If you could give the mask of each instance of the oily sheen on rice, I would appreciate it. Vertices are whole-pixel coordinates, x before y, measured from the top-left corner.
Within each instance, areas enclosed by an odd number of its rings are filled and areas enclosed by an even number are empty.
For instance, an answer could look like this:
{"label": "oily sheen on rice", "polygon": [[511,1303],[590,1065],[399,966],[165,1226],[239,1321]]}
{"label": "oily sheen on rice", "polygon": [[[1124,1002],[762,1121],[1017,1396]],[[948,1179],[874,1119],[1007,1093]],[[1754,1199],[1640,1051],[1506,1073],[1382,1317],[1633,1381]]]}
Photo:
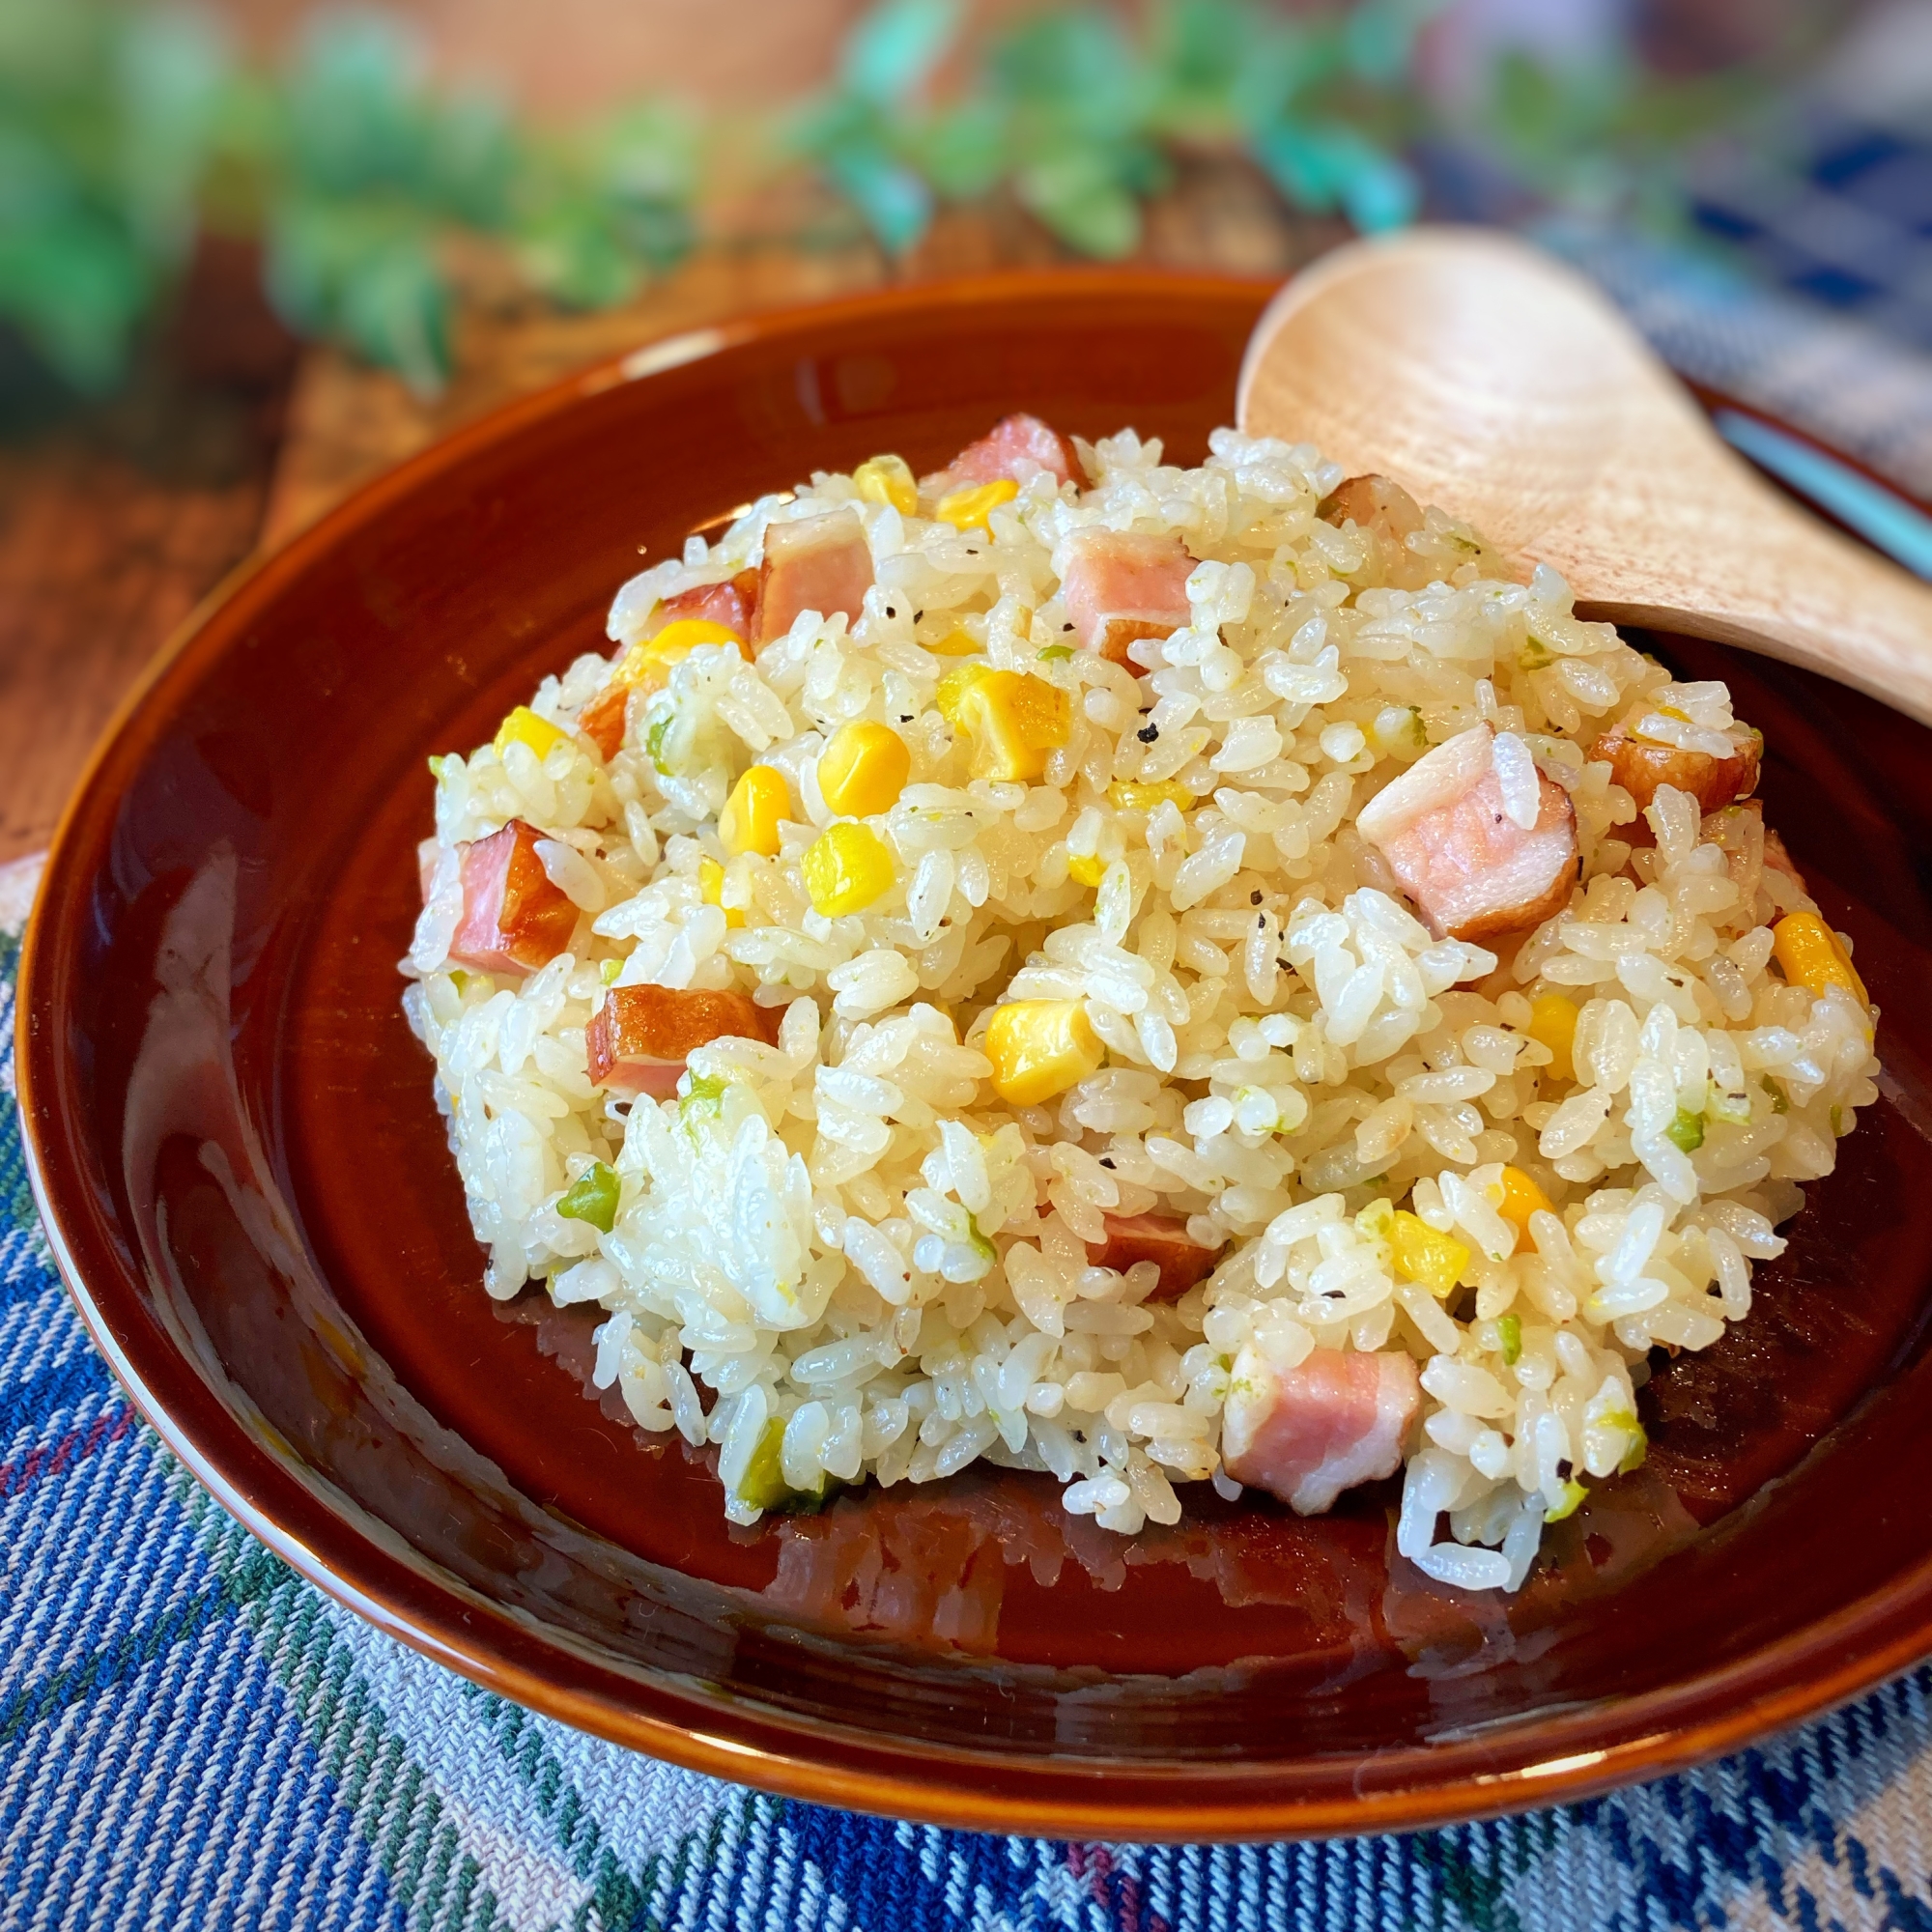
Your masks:
{"label": "oily sheen on rice", "polygon": [[[979,1459],[1053,1473],[1067,1507],[1122,1533],[1179,1519],[1187,1482],[1217,1481],[1229,1391],[1324,1349],[1404,1350],[1419,1365],[1424,1403],[1406,1453],[1399,1548],[1433,1577],[1470,1587],[1518,1587],[1547,1520],[1643,1453],[1635,1398],[1651,1348],[1703,1349],[1750,1310],[1750,1272],[1875,1092],[1870,1016],[1849,992],[1790,984],[1772,965],[1774,921],[1808,901],[1793,874],[1729,849],[1683,791],[1660,790],[1645,825],[1591,742],[1642,701],[1666,743],[1728,750],[1733,720],[1723,686],[1680,686],[1604,625],[1581,622],[1548,569],[1518,582],[1509,563],[1438,510],[1398,547],[1316,515],[1342,473],[1314,451],[1218,432],[1203,467],[1181,470],[1129,432],[1078,450],[1092,488],[1037,478],[966,530],[863,497],[851,476],[821,474],[623,586],[609,627],[621,650],[663,598],[755,565],[769,526],[852,506],[876,576],[856,622],[806,611],[750,661],[727,644],[694,648],[608,763],[573,726],[611,674],[595,656],[542,683],[530,708],[566,732],[541,755],[521,740],[440,760],[429,898],[404,971],[496,1296],[540,1281],[556,1301],[601,1304],[597,1379],[619,1386],[640,1425],[717,1444],[726,1513],[754,1520],[748,1472],[774,1454],[786,1490],[940,1480]],[[1431,937],[1355,820],[1426,750],[1488,722],[1504,809],[1528,826],[1542,775],[1574,808],[1583,876],[1562,912],[1494,949]],[[587,1077],[584,1031],[610,984],[738,989],[783,1012],[774,1045],[734,1037],[693,1051],[679,1098],[615,1101]],[[569,951],[522,980],[452,968],[460,848],[517,819],[539,829],[543,869],[581,913]],[[1059,572],[1087,526],[1179,536],[1194,558],[1183,628],[1134,643],[1126,667],[1068,646]],[[830,822],[816,759],[841,724],[887,723],[911,751],[910,781],[875,819],[893,882],[859,913],[820,915],[801,883],[802,855]],[[939,689],[964,651],[1064,691],[1071,724],[1036,782],[974,780]],[[996,1001],[1081,1000],[1106,1064],[1041,1106],[1001,1100],[984,1047]],[[1094,1265],[1105,1215],[1174,1214],[1220,1262],[1178,1302],[1150,1301],[1156,1268]],[[783,774],[792,803],[776,856],[726,851],[716,826],[730,784],[753,759]],[[1392,1266],[1386,1202],[1466,1245],[1470,1268],[1446,1299]],[[609,1233],[557,1209],[594,1161],[612,1165],[620,1191]],[[1525,1233],[1497,1210],[1504,1165],[1532,1174],[1550,1203]],[[1556,992],[1579,1009],[1568,1068],[1532,1027],[1536,999]],[[1130,810],[1110,787],[1173,781],[1192,801]]]}

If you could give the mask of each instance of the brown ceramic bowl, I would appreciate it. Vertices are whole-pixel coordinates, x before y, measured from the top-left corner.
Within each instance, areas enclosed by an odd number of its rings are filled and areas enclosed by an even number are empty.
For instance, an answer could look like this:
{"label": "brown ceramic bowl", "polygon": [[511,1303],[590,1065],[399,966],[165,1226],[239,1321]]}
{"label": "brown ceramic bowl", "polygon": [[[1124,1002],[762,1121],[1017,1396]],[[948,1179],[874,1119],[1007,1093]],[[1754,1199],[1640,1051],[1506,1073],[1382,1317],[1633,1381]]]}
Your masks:
{"label": "brown ceramic bowl", "polygon": [[728,1529],[707,1461],[639,1435],[583,1388],[587,1322],[529,1303],[492,1306],[394,971],[415,911],[414,843],[430,822],[426,753],[478,741],[539,676],[598,642],[611,591],[636,565],[764,490],[894,447],[923,469],[1016,406],[1091,436],[1131,422],[1190,463],[1224,417],[1260,286],[1100,272],[914,290],[677,339],[512,408],[410,463],[228,587],[181,638],[111,731],[62,828],[27,952],[18,1067],[39,1194],[61,1265],[98,1343],[162,1435],[222,1502],[306,1576],[424,1652],[532,1707],[688,1766],[826,1802],[981,1828],[1127,1838],[1316,1833],[1417,1826],[1576,1796],[1718,1753],[1845,1698],[1932,1650],[1932,1374],[1920,1346],[1932,1244],[1924,1068],[1932,1063],[1932,738],[1861,697],[1776,666],[1687,644],[1694,668],[1721,669],[1768,738],[1767,803],[1883,1005],[1889,1089],[1760,1281],[1757,1311],[1719,1347],[1661,1374],[1645,1396],[1656,1454],[1550,1536],[1550,1559],[1519,1598],[1456,1600],[1391,1557],[1387,1485],[1315,1521],[1194,1491],[1183,1525],[1122,1542],[1060,1513],[1049,1485],[990,1472],[918,1491],[847,1494],[821,1516]]}

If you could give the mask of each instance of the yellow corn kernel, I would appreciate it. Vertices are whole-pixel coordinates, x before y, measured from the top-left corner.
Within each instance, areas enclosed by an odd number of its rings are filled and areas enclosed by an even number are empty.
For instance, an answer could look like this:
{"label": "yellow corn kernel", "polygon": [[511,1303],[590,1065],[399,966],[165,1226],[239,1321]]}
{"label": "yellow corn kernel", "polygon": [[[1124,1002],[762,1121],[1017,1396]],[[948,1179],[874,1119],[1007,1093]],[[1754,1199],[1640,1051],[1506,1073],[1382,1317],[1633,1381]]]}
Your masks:
{"label": "yellow corn kernel", "polygon": [[954,724],[969,734],[973,742],[972,775],[980,779],[1036,782],[1042,777],[1049,753],[1066,743],[1070,732],[1070,699],[1067,693],[1034,674],[976,668],[980,673],[957,693],[952,715]]}
{"label": "yellow corn kernel", "polygon": [[725,869],[715,861],[703,857],[699,862],[698,872],[701,898],[707,904],[724,908],[725,912],[727,928],[742,928],[746,923],[743,910],[733,907],[724,907],[723,891]]}
{"label": "yellow corn kernel", "polygon": [[731,853],[754,852],[767,857],[776,856],[780,849],[780,823],[789,814],[789,795],[783,776],[770,765],[752,765],[740,779],[719,813],[718,828],[721,840]]}
{"label": "yellow corn kernel", "polygon": [[1107,797],[1117,809],[1151,813],[1163,803],[1172,802],[1182,813],[1192,809],[1196,801],[1194,794],[1174,780],[1154,782],[1115,781],[1108,786]]}
{"label": "yellow corn kernel", "polygon": [[1438,1232],[1409,1210],[1395,1211],[1389,1236],[1393,1264],[1399,1275],[1424,1286],[1439,1299],[1451,1294],[1471,1260],[1471,1251],[1465,1244]]}
{"label": "yellow corn kernel", "polygon": [[993,509],[1015,498],[1019,493],[1019,485],[1008,477],[956,491],[940,499],[935,510],[935,517],[962,531],[984,526]]}
{"label": "yellow corn kernel", "polygon": [[518,705],[504,719],[494,740],[494,748],[500,759],[512,742],[525,744],[541,762],[555,745],[569,741],[569,733],[524,705]]}
{"label": "yellow corn kernel", "polygon": [[955,628],[943,639],[926,646],[933,654],[944,657],[972,657],[980,654],[984,647],[964,628]]}
{"label": "yellow corn kernel", "polygon": [[969,693],[993,674],[992,668],[982,663],[963,665],[942,678],[936,690],[934,704],[946,721],[957,727],[962,724],[962,708]]}
{"label": "yellow corn kernel", "polygon": [[1533,1178],[1516,1166],[1505,1166],[1500,1177],[1499,1198],[1493,1202],[1499,1214],[1517,1228],[1521,1242],[1534,1247],[1529,1233],[1529,1218],[1536,1211],[1553,1211],[1551,1203]]}
{"label": "yellow corn kernel", "polygon": [[984,1049],[993,1065],[992,1082],[1000,1096],[1016,1106],[1037,1106],[1099,1069],[1105,1052],[1079,1000],[1020,1000],[996,1007],[984,1037]]}
{"label": "yellow corn kernel", "polygon": [[892,885],[895,870],[891,853],[882,840],[865,825],[843,822],[832,825],[806,852],[803,862],[804,882],[815,911],[830,918],[857,912],[876,899]]}
{"label": "yellow corn kernel", "polygon": [[1096,854],[1081,855],[1068,854],[1068,875],[1084,887],[1096,888],[1101,884],[1108,867],[1108,860]]}
{"label": "yellow corn kernel", "polygon": [[653,636],[631,644],[612,672],[612,680],[649,696],[667,686],[672,668],[701,645],[731,644],[744,656],[745,641],[728,627],[708,619],[689,618],[672,621]]}
{"label": "yellow corn kernel", "polygon": [[1578,1017],[1578,1009],[1571,1000],[1559,994],[1546,992],[1533,1001],[1527,1033],[1529,1037],[1548,1047],[1553,1057],[1543,1072],[1557,1079],[1572,1080],[1576,1078],[1572,1056],[1573,1044]]}
{"label": "yellow corn kernel", "polygon": [[1774,952],[1788,982],[1804,987],[1815,997],[1822,996],[1828,987],[1835,985],[1853,994],[1863,1006],[1870,1007],[1868,993],[1835,935],[1823,919],[1814,912],[1799,911],[1786,915],[1774,928]]}
{"label": "yellow corn kernel", "polygon": [[887,811],[897,799],[911,773],[911,755],[903,738],[884,724],[865,722],[845,724],[835,735],[818,761],[817,776],[821,795],[833,812],[858,818]]}
{"label": "yellow corn kernel", "polygon": [[853,471],[853,479],[864,500],[895,508],[902,515],[913,515],[917,508],[917,484],[909,465],[897,454],[880,454],[869,459]]}

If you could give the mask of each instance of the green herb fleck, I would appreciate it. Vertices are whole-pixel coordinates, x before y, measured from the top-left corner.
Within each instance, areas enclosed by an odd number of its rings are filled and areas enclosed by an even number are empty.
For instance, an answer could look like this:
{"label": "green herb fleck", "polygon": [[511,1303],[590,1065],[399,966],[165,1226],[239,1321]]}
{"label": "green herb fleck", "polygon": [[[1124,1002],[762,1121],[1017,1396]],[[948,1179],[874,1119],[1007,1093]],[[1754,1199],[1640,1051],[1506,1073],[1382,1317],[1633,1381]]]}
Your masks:
{"label": "green herb fleck", "polygon": [[1841,1106],[1834,1104],[1830,1110],[1830,1123],[1834,1138],[1842,1137],[1845,1130],[1842,1125],[1843,1110]]}
{"label": "green herb fleck", "polygon": [[1519,668],[1528,670],[1540,669],[1554,662],[1554,655],[1543,641],[1530,633],[1526,635],[1525,642],[1519,654]]}
{"label": "green herb fleck", "polygon": [[1497,1317],[1496,1325],[1502,1357],[1506,1366],[1514,1366],[1521,1355],[1521,1323],[1520,1316],[1513,1313]]}
{"label": "green herb fleck", "polygon": [[1565,1483],[1558,1502],[1545,1513],[1545,1523],[1551,1523],[1562,1520],[1572,1515],[1586,1496],[1587,1491],[1581,1483],[1572,1480]]}
{"label": "green herb fleck", "polygon": [[1408,710],[1410,718],[1407,733],[1411,743],[1420,749],[1426,749],[1430,742],[1422,713],[1419,707],[1409,706]]}
{"label": "green herb fleck", "polygon": [[441,778],[444,759],[441,754],[431,754],[427,760],[428,768],[433,778],[440,781]]}
{"label": "green herb fleck", "polygon": [[1037,654],[1039,661],[1049,663],[1069,662],[1074,654],[1071,646],[1056,644],[1042,648]]}
{"label": "green herb fleck", "polygon": [[607,986],[613,985],[621,972],[624,961],[612,956],[599,963],[599,974],[602,983]]}
{"label": "green herb fleck", "polygon": [[1666,1137],[1687,1155],[1702,1147],[1705,1138],[1703,1116],[1680,1107],[1666,1131]]}
{"label": "green herb fleck", "polygon": [[686,1073],[686,1090],[680,1099],[679,1108],[680,1121],[688,1123],[698,1118],[713,1117],[719,1113],[723,1095],[728,1083],[722,1078]]}
{"label": "green herb fleck", "polygon": [[990,1239],[981,1233],[975,1217],[968,1214],[970,1243],[980,1258],[990,1263],[997,1260],[997,1251]]}
{"label": "green herb fleck", "polygon": [[1770,1075],[1763,1075],[1760,1081],[1761,1088],[1771,1097],[1773,1115],[1783,1115],[1789,1112],[1789,1101],[1780,1084]]}
{"label": "green herb fleck", "polygon": [[781,1449],[786,1418],[775,1415],[768,1420],[737,1488],[738,1499],[763,1511],[792,1514],[809,1514],[822,1507],[837,1485],[829,1473],[822,1473],[817,1488],[804,1492],[791,1489],[783,1477]]}
{"label": "green herb fleck", "polygon": [[451,968],[448,975],[449,980],[460,997],[466,990],[471,976],[462,968]]}
{"label": "green herb fleck", "polygon": [[613,1227],[619,1201],[619,1182],[613,1168],[606,1162],[594,1161],[557,1201],[556,1210],[560,1216],[584,1222],[603,1233],[609,1234]]}

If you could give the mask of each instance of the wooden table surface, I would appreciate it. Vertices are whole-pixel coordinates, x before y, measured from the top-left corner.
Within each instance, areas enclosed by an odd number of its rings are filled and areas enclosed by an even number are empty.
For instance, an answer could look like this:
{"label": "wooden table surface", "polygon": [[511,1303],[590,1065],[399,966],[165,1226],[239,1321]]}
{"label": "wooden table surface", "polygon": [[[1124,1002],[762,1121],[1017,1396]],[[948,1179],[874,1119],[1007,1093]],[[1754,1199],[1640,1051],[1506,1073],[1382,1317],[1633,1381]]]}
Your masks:
{"label": "wooden table surface", "polygon": [[[810,189],[796,187],[727,242],[705,248],[630,306],[595,315],[562,315],[508,295],[474,294],[458,318],[456,377],[435,404],[417,402],[393,379],[327,349],[298,351],[261,302],[252,259],[237,246],[204,247],[173,318],[122,397],[85,412],[64,411],[0,443],[0,864],[44,847],[92,745],[142,668],[207,593],[255,548],[279,543],[369,476],[501,401],[659,335],[738,315],[917,279],[1064,259],[1053,240],[1015,208],[948,213],[910,261],[890,264],[838,208],[810,205]],[[1336,227],[1293,216],[1244,164],[1209,160],[1187,165],[1174,190],[1150,211],[1143,259],[1173,267],[1280,276],[1340,238]],[[808,248],[787,238],[810,231],[822,238]]]}

